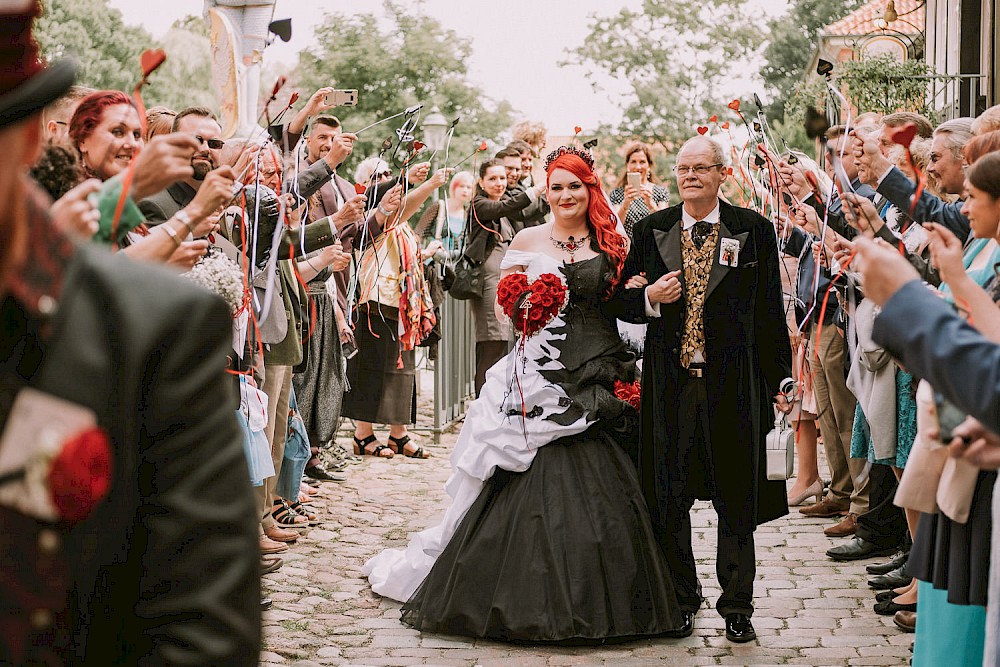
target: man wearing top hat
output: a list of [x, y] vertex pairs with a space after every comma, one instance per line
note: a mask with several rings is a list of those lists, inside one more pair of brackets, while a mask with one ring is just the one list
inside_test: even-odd
[[[74, 81], [74, 66], [66, 61], [43, 67], [31, 30], [40, 9], [38, 0], [0, 0], [0, 146], [9, 167], [0, 172], [0, 189], [5, 203], [0, 216], [0, 563], [0, 664], [95, 664], [256, 665], [260, 645], [259, 576], [253, 496], [224, 371], [231, 328], [226, 306], [220, 299], [153, 266], [133, 264], [98, 248], [74, 245], [49, 221], [49, 201], [24, 174], [40, 149], [42, 108], [63, 94]], [[198, 146], [191, 137], [186, 154], [173, 157], [183, 165]]]

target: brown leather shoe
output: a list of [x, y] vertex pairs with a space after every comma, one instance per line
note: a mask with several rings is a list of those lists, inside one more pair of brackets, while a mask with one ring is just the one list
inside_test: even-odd
[[896, 626], [904, 632], [915, 633], [916, 619], [917, 612], [907, 611], [899, 611], [894, 614], [893, 620]]
[[822, 501], [816, 504], [801, 508], [799, 512], [805, 516], [817, 518], [826, 518], [838, 516], [845, 516], [848, 512], [849, 508], [849, 504], [840, 504], [825, 497]]
[[264, 529], [265, 536], [272, 540], [285, 543], [294, 543], [300, 535], [298, 531], [282, 529], [277, 526], [272, 526]]
[[850, 513], [839, 522], [839, 523], [824, 530], [824, 534], [829, 537], [845, 537], [856, 533], [858, 525], [857, 514]]
[[280, 553], [288, 550], [287, 544], [270, 539], [262, 534], [259, 541], [260, 545], [260, 550], [262, 554], [271, 554]]

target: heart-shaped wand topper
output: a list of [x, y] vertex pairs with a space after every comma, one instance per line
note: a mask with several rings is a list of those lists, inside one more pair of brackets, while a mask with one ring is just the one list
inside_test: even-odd
[[740, 111], [741, 101], [737, 98], [732, 101], [727, 105], [729, 109], [738, 112]]
[[699, 135], [705, 135], [709, 130], [710, 129], [706, 126], [700, 126], [696, 128]]
[[488, 147], [488, 145], [486, 141], [485, 140], [481, 142], [477, 148], [477, 152], [486, 151]]
[[567, 302], [567, 289], [562, 279], [554, 273], [544, 273], [531, 283], [525, 273], [510, 273], [500, 281], [497, 288], [497, 300], [514, 325], [515, 329], [526, 338], [530, 337], [546, 327], [559, 313]]
[[161, 66], [166, 59], [166, 53], [161, 49], [147, 49], [141, 55], [140, 61], [143, 81], [147, 78], [157, 69]]
[[426, 145], [418, 140], [414, 140], [413, 143], [413, 149], [415, 153], [418, 152], [423, 149]]
[[357, 195], [364, 195], [367, 189], [365, 185], [358, 183], [357, 182], [354, 186], [355, 191]]
[[889, 135], [890, 139], [895, 143], [907, 148], [909, 148], [918, 131], [916, 126], [913, 122], [909, 122], [891, 131]]
[[716, 123], [718, 120], [718, 116], [714, 114], [708, 119], [710, 123]]
[[580, 126], [575, 126], [574, 129], [574, 136], [577, 135], [579, 135], [582, 131], [582, 127]]
[[721, 124], [721, 128], [724, 130], [729, 130], [730, 126], [730, 125], [729, 121], [725, 121]]
[[293, 92], [290, 98], [288, 103], [288, 107], [290, 108], [296, 103], [300, 96], [299, 91], [294, 91], [296, 92]]

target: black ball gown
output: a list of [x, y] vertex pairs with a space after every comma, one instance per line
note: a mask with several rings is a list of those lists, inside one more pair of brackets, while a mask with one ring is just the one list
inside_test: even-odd
[[603, 255], [567, 265], [545, 254], [508, 251], [505, 266], [524, 266], [531, 277], [547, 272], [563, 276], [569, 289], [568, 303], [560, 315], [490, 370], [483, 392], [471, 408], [452, 457], [454, 472], [446, 487], [454, 500], [440, 525], [412, 536], [407, 550], [387, 550], [365, 564], [374, 591], [404, 601], [402, 621], [422, 631], [519, 642], [595, 643], [666, 634], [682, 625], [671, 578], [653, 532], [632, 459], [637, 437], [637, 411], [613, 395], [614, 381], [633, 379], [634, 359], [621, 342], [613, 319], [602, 312], [602, 298], [610, 282], [609, 263]]

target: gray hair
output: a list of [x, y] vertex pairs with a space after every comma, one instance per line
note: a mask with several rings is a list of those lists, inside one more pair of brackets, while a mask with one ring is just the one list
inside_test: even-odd
[[712, 153], [712, 158], [715, 163], [726, 165], [726, 160], [725, 153], [721, 145], [713, 139], [702, 135], [698, 135], [685, 141], [678, 152], [678, 156], [687, 147], [692, 144], [702, 143], [707, 142], [710, 146]]
[[944, 136], [946, 145], [953, 153], [956, 158], [962, 159], [962, 150], [967, 142], [972, 138], [972, 128], [973, 118], [965, 117], [960, 117], [944, 122], [935, 129], [934, 136]]

